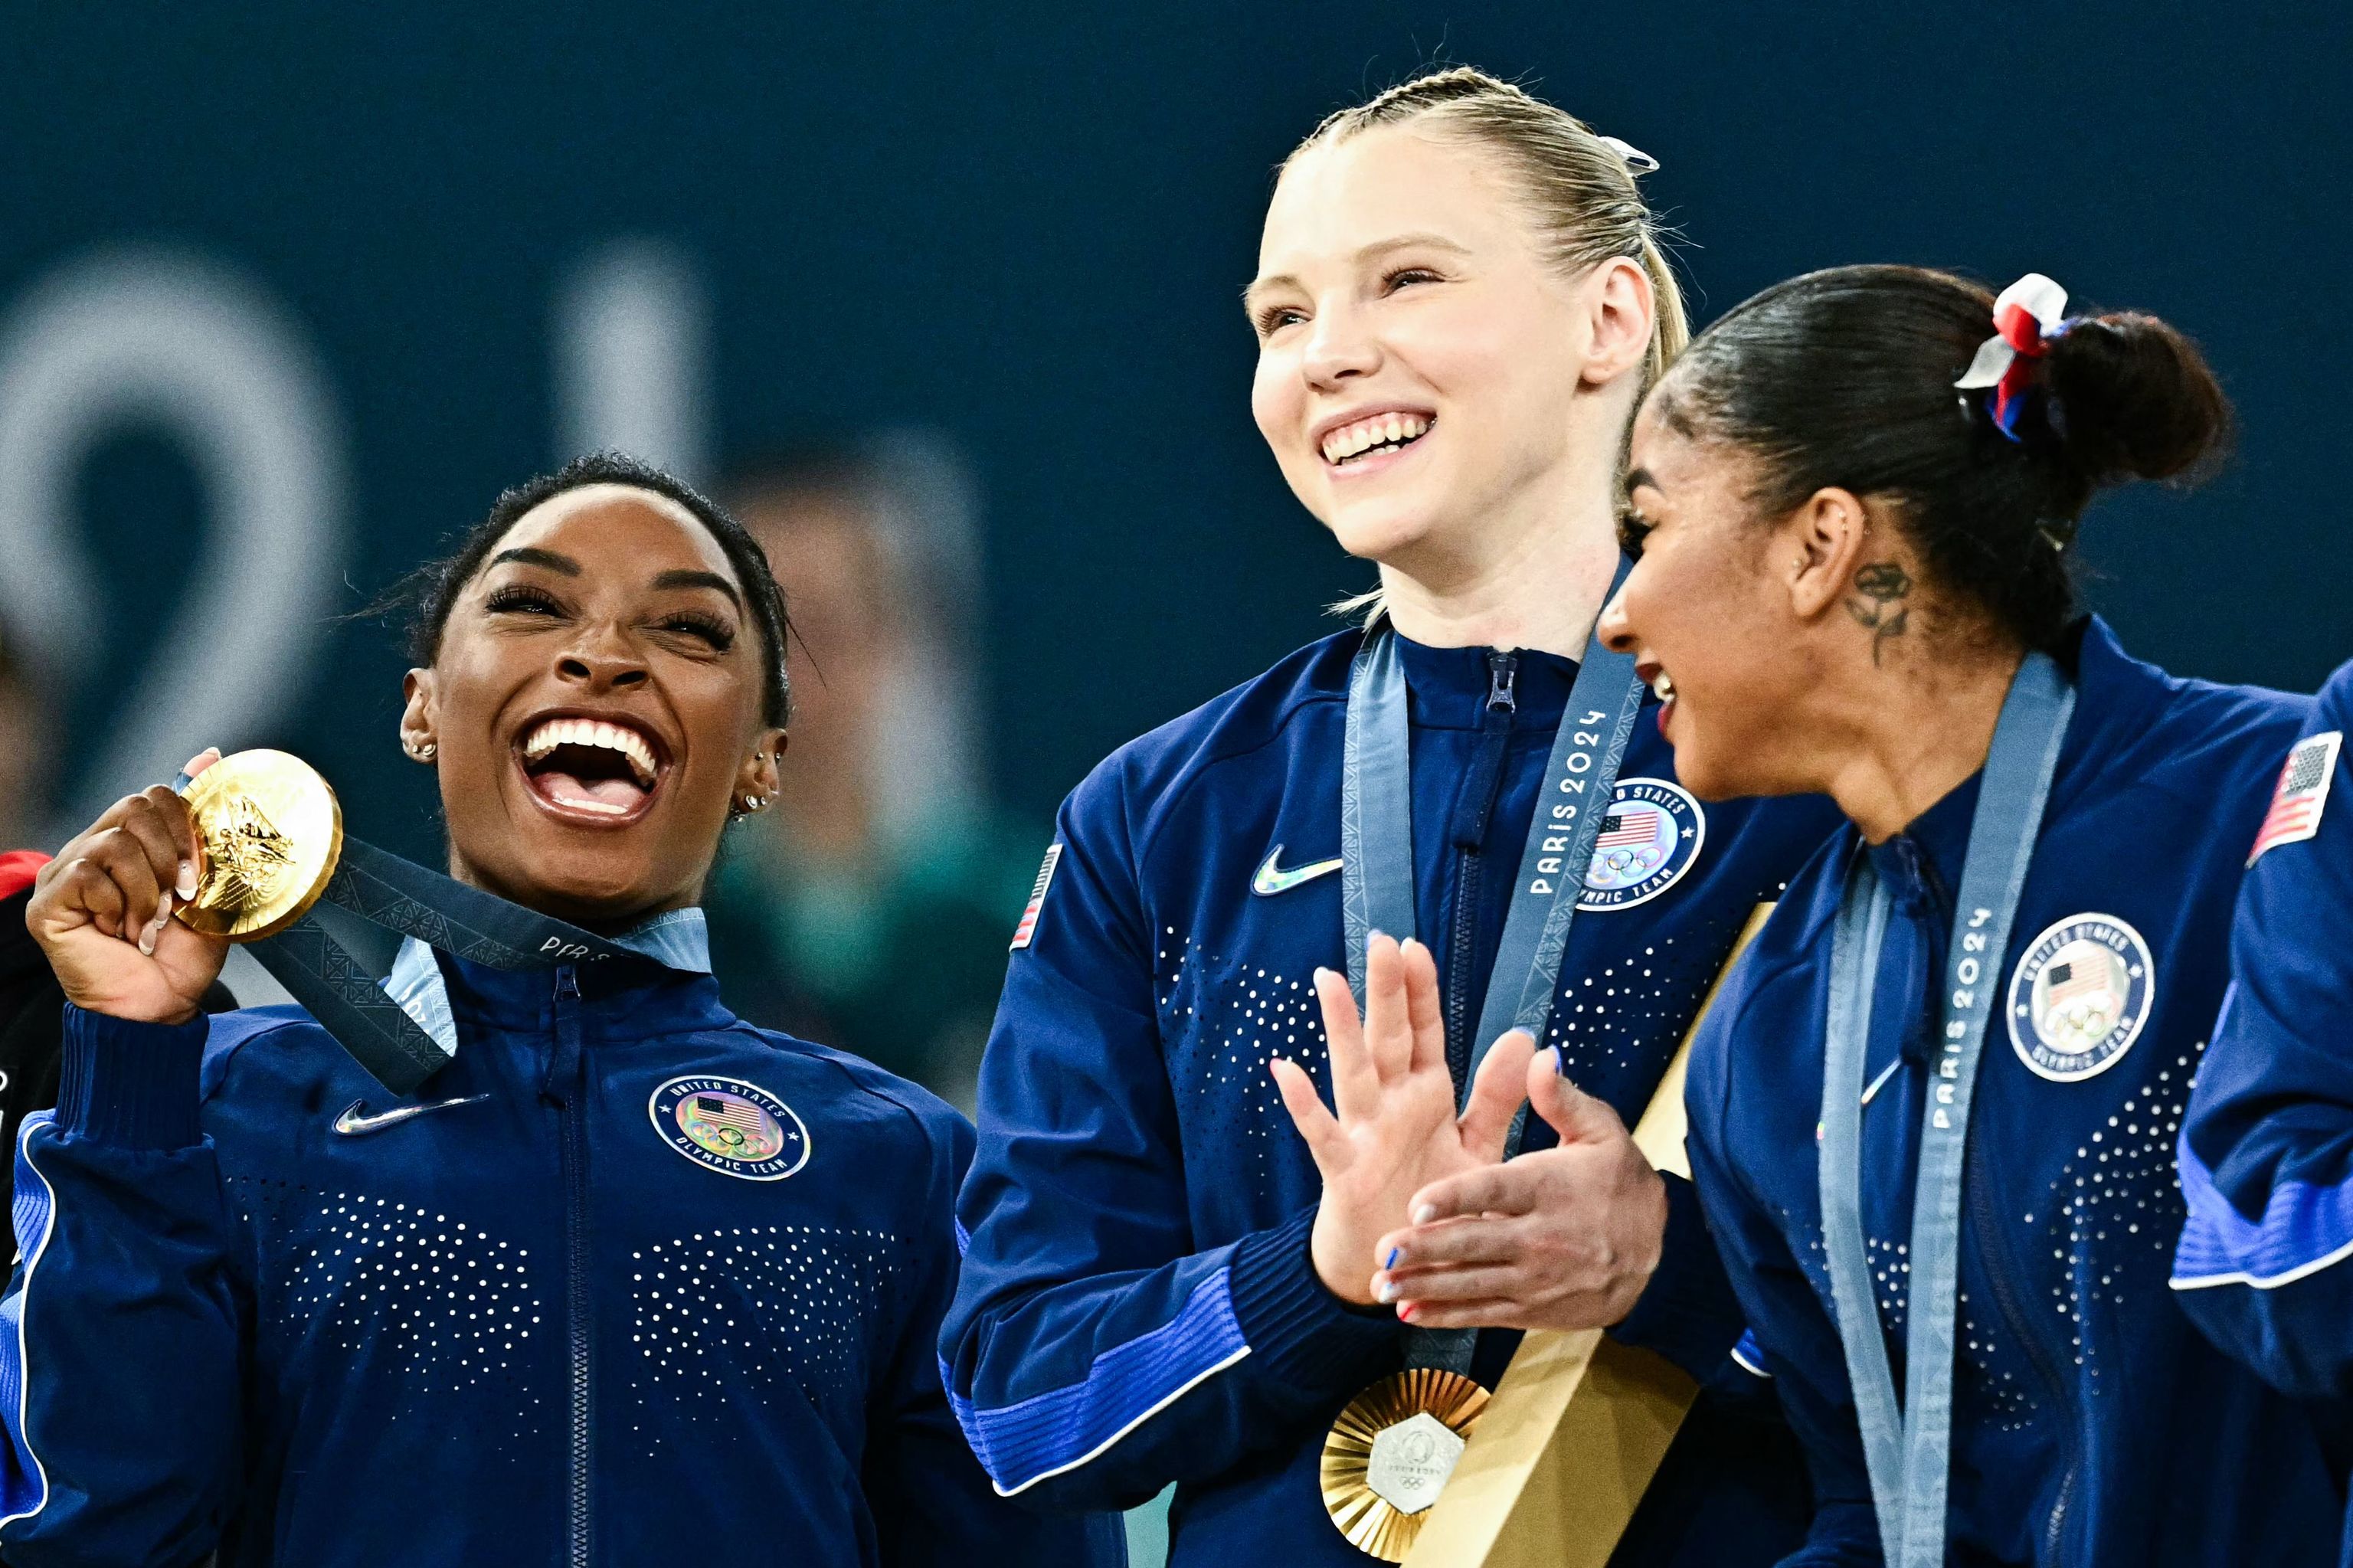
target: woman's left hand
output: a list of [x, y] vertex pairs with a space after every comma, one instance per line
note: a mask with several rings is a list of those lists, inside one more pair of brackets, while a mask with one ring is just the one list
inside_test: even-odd
[[1400, 1301], [1399, 1316], [1419, 1327], [1573, 1330], [1608, 1327], [1630, 1312], [1661, 1259], [1667, 1215], [1666, 1188], [1611, 1107], [1561, 1077], [1547, 1052], [1530, 1062], [1527, 1085], [1531, 1107], [1559, 1132], [1559, 1146], [1431, 1182], [1412, 1199], [1412, 1225], [1386, 1234], [1377, 1245], [1383, 1258], [1396, 1258], [1373, 1282], [1383, 1298]]
[[1481, 1065], [1468, 1104], [1458, 1118], [1434, 960], [1425, 945], [1373, 935], [1366, 957], [1366, 1007], [1361, 1022], [1345, 976], [1319, 969], [1315, 980], [1328, 1042], [1335, 1108], [1326, 1108], [1304, 1069], [1282, 1058], [1271, 1064], [1282, 1100], [1323, 1177], [1323, 1192], [1311, 1237], [1311, 1260], [1327, 1289], [1360, 1306], [1394, 1298], [1378, 1297], [1373, 1271], [1386, 1255], [1372, 1245], [1410, 1214], [1415, 1195], [1499, 1160], [1518, 1101], [1531, 1042], [1522, 1031], [1504, 1034]]

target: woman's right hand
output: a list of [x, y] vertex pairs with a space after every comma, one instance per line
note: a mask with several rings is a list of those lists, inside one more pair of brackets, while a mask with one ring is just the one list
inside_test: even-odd
[[[156, 786], [118, 801], [39, 872], [26, 916], [28, 930], [42, 948], [69, 1001], [87, 1011], [138, 1022], [180, 1024], [197, 1015], [203, 997], [224, 966], [228, 944], [170, 918], [174, 901], [194, 898], [204, 871], [201, 846], [184, 800], [168, 787]], [[218, 750], [207, 749], [187, 765], [191, 778], [219, 759]]]

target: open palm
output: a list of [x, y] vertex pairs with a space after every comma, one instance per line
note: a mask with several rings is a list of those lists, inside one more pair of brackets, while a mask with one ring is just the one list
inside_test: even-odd
[[1366, 1005], [1361, 1021], [1345, 976], [1323, 969], [1314, 977], [1329, 1048], [1334, 1106], [1326, 1108], [1307, 1073], [1293, 1061], [1276, 1060], [1271, 1066], [1282, 1100], [1317, 1165], [1324, 1187], [1310, 1245], [1315, 1266], [1324, 1284], [1345, 1300], [1370, 1305], [1379, 1238], [1409, 1222], [1408, 1204], [1429, 1183], [1499, 1161], [1513, 1117], [1518, 1108], [1534, 1043], [1522, 1032], [1503, 1035], [1480, 1066], [1469, 1105], [1458, 1118], [1434, 959], [1425, 945], [1375, 934], [1365, 955]]

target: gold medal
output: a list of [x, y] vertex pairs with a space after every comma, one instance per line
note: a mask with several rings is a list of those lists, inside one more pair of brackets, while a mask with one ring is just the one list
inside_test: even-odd
[[338, 862], [343, 839], [340, 806], [331, 787], [311, 766], [282, 751], [253, 748], [222, 758], [191, 782], [182, 795], [203, 847], [206, 869], [195, 901], [175, 910], [174, 916], [199, 932], [242, 943], [275, 935], [307, 914], [326, 888]]
[[1471, 1430], [1490, 1398], [1486, 1390], [1467, 1376], [1436, 1368], [1410, 1368], [1371, 1385], [1349, 1403], [1328, 1433], [1321, 1459], [1321, 1487], [1327, 1512], [1348, 1541], [1359, 1550], [1391, 1563], [1403, 1562], [1462, 1453]]

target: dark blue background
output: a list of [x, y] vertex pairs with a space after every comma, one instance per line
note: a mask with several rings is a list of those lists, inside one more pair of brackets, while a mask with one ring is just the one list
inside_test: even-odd
[[[2353, 646], [2337, 480], [2353, 330], [2337, 302], [2348, 224], [2338, 187], [2353, 141], [2353, 14], [2225, 6], [1396, 5], [910, 7], [483, 5], [12, 6], [10, 88], [0, 101], [0, 302], [75, 254], [139, 241], [220, 259], [257, 280], [307, 332], [341, 404], [355, 514], [352, 605], [555, 453], [548, 302], [562, 265], [616, 235], [667, 237], [704, 272], [713, 302], [719, 456], [904, 423], [944, 432], [977, 476], [988, 552], [991, 744], [1001, 791], [1038, 814], [1116, 742], [1234, 683], [1326, 626], [1318, 606], [1368, 581], [1291, 501], [1248, 418], [1251, 344], [1239, 310], [1271, 166], [1320, 115], [1440, 53], [1514, 76], [1663, 161], [1651, 191], [1690, 237], [1683, 259], [1703, 321], [1773, 279], [1825, 263], [1888, 259], [1961, 266], [1998, 284], [2030, 268], [2052, 273], [2084, 301], [2155, 309], [2202, 339], [2239, 403], [2244, 435], [2234, 466], [2195, 498], [2138, 493], [2104, 503], [2084, 533], [2095, 598], [2136, 649], [2188, 672], [2310, 687]], [[88, 539], [115, 587], [102, 674], [76, 697], [73, 747], [102, 726], [205, 524], [204, 490], [168, 442], [131, 429], [93, 449], [79, 493]], [[340, 626], [272, 737], [314, 757], [336, 781], [361, 832], [421, 853], [434, 838], [424, 771], [393, 765], [397, 655], [379, 630]]]

